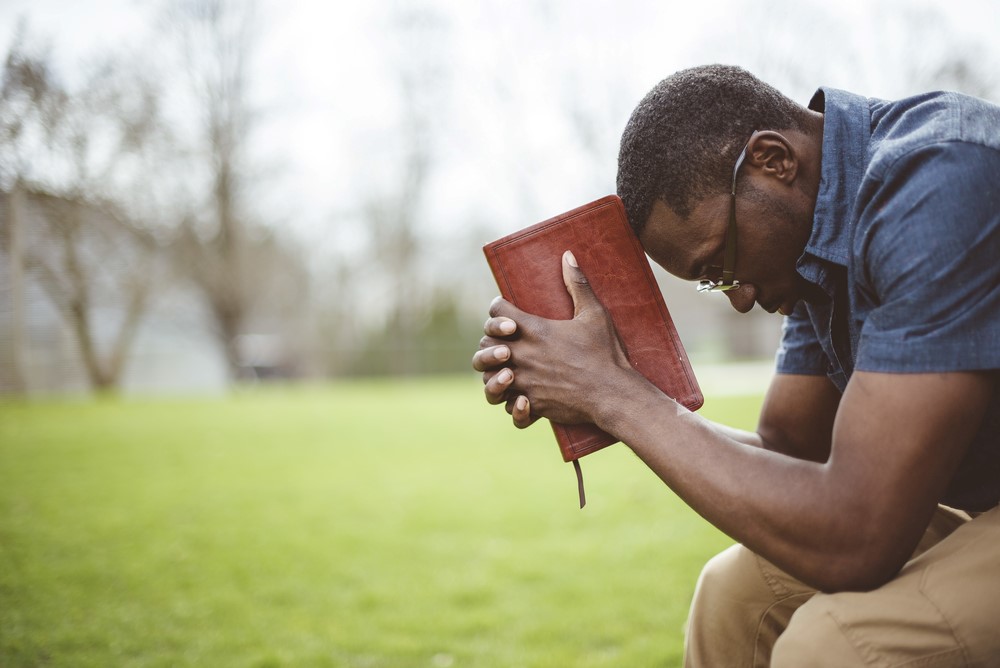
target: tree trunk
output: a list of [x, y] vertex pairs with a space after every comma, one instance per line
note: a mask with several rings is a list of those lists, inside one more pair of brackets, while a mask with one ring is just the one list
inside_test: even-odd
[[11, 309], [9, 362], [11, 389], [18, 393], [25, 393], [28, 389], [23, 360], [25, 321], [23, 234], [23, 223], [24, 197], [20, 182], [16, 180], [8, 197], [8, 243], [10, 263], [9, 270], [11, 301]]

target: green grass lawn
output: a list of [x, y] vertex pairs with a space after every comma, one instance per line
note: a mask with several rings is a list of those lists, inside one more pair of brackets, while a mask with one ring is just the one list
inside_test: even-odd
[[[485, 405], [477, 377], [425, 381], [344, 383], [322, 388], [259, 389], [221, 399], [15, 402], [0, 403], [0, 666], [554, 666], [679, 666], [686, 609], [701, 563], [730, 542], [681, 503], [623, 446], [610, 447], [583, 460], [589, 505], [578, 510], [573, 467], [562, 462], [547, 424], [518, 432], [501, 409]], [[737, 426], [752, 427], [762, 398], [708, 398], [703, 414]]]

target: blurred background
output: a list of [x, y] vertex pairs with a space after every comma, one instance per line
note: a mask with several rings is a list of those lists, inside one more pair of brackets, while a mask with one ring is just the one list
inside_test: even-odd
[[[217, 393], [235, 382], [467, 372], [488, 303], [496, 291], [480, 250], [483, 243], [614, 191], [618, 138], [634, 105], [659, 79], [680, 68], [713, 61], [742, 65], [804, 104], [821, 84], [888, 99], [927, 89], [955, 89], [995, 100], [1000, 99], [999, 9], [988, 0], [847, 2], [702, 0], [694, 3], [412, 0], [367, 2], [184, 0], [3, 0], [0, 4], [0, 50], [4, 55], [0, 104], [0, 391], [26, 395], [118, 390], [127, 393]], [[667, 302], [695, 364], [771, 359], [781, 319], [758, 311], [738, 317], [723, 299], [703, 298], [660, 273]]]
[[[573, 469], [560, 460], [549, 429], [514, 430], [504, 412], [486, 404], [470, 362], [496, 290], [480, 248], [493, 239], [614, 192], [619, 136], [634, 106], [664, 75], [710, 61], [742, 65], [804, 104], [821, 84], [888, 99], [930, 89], [956, 89], [1000, 102], [1000, 5], [990, 0], [808, 0], [671, 2], [510, 0], [315, 1], [297, 0], [0, 0], [0, 666], [111, 666], [589, 667], [680, 666], [687, 606], [702, 563], [731, 542], [662, 485], [625, 447], [609, 447], [586, 458], [588, 507], [579, 511]], [[659, 271], [665, 297], [707, 399], [701, 415], [739, 428], [754, 429], [782, 319], [756, 310], [745, 316]]]

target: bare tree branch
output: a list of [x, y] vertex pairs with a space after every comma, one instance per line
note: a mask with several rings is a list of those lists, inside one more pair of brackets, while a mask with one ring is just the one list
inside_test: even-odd
[[[14, 183], [13, 192], [0, 194], [8, 199], [8, 226], [24, 232], [14, 259], [36, 280], [66, 322], [75, 340], [92, 388], [104, 390], [116, 388], [152, 287], [151, 258], [159, 248], [146, 226], [129, 216], [121, 203], [137, 194], [130, 190], [115, 192], [115, 179], [136, 151], [142, 151], [158, 124], [150, 86], [140, 87], [143, 96], [137, 107], [124, 104], [131, 84], [110, 61], [78, 90], [68, 91], [56, 80], [46, 58], [26, 53], [18, 43], [6, 59], [0, 96], [0, 155], [12, 156], [0, 163], [4, 175]], [[97, 333], [97, 310], [110, 307], [119, 309], [122, 323], [105, 348]], [[11, 253], [13, 244], [5, 244], [4, 250]], [[101, 329], [109, 329], [103, 315]]]

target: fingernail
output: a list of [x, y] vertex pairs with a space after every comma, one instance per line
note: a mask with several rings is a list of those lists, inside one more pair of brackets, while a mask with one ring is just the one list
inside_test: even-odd
[[502, 383], [507, 383], [511, 380], [512, 376], [512, 372], [508, 369], [503, 369], [498, 375], [498, 380]]
[[516, 328], [516, 324], [512, 321], [507, 320], [500, 323], [499, 326], [500, 331], [504, 334], [510, 334], [514, 332]]
[[526, 407], [527, 403], [527, 399], [523, 396], [519, 396], [516, 400], [515, 404], [517, 409], [520, 411], [524, 411]]
[[496, 348], [494, 352], [495, 359], [500, 360], [506, 360], [509, 356], [510, 352], [508, 347], [502, 346]]
[[571, 251], [566, 251], [564, 256], [569, 264], [575, 268], [579, 267], [576, 260], [575, 257]]

